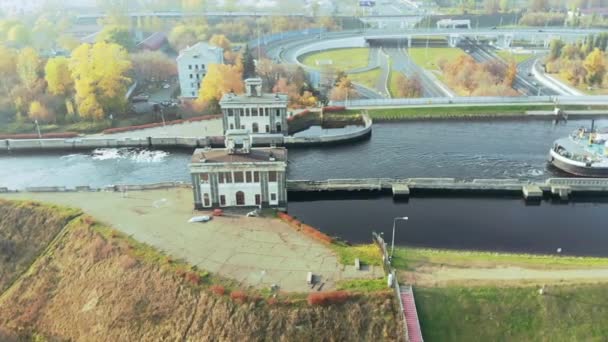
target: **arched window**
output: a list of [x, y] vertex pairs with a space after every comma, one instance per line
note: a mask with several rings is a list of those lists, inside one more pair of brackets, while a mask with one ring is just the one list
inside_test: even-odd
[[253, 123], [252, 126], [252, 131], [253, 133], [257, 133], [259, 132], [259, 128], [258, 123]]
[[276, 131], [280, 133], [281, 132], [282, 132], [281, 128], [282, 128], [280, 123], [276, 123]]
[[236, 194], [236, 205], [245, 205], [245, 196], [244, 192], [240, 191], [239, 190]]

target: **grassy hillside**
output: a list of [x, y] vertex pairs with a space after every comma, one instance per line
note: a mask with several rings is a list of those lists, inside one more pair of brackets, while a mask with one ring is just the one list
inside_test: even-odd
[[[52, 340], [110, 341], [241, 340], [295, 341], [314, 340], [396, 340], [398, 335], [397, 305], [389, 292], [376, 292], [372, 294], [352, 293], [346, 302], [325, 306], [308, 304], [303, 295], [279, 293], [275, 297], [268, 291], [258, 291], [240, 287], [236, 282], [221, 278], [163, 254], [85, 216], [79, 216], [69, 223], [59, 238], [50, 244], [22, 276], [0, 296], [0, 339], [43, 337]], [[2, 202], [5, 212], [11, 214], [13, 204]]]
[[30, 202], [8, 202], [0, 199], [0, 293], [6, 289], [19, 275], [25, 271], [40, 253], [71, 219], [80, 214], [76, 211], [38, 204]]
[[521, 288], [475, 287], [415, 288], [415, 294], [425, 341], [558, 341], [605, 341], [608, 336], [608, 285], [581, 285], [564, 287], [556, 286], [546, 288], [545, 295], [539, 295], [538, 288], [528, 287]]
[[[307, 54], [301, 57], [301, 62], [306, 65], [312, 68], [321, 70], [327, 67], [330, 67], [336, 70], [348, 71], [352, 69], [366, 67], [369, 61], [369, 49], [365, 48], [342, 48]], [[329, 64], [323, 64], [324, 63], [331, 63]]]

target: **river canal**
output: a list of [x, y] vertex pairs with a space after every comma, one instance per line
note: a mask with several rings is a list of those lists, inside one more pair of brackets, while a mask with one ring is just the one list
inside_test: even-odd
[[582, 199], [558, 204], [547, 201], [535, 206], [528, 205], [519, 197], [488, 198], [484, 197], [415, 197], [406, 202], [394, 202], [391, 196], [327, 198], [320, 200], [317, 194], [315, 199], [307, 196], [290, 196], [289, 213], [331, 235], [340, 237], [354, 243], [371, 243], [371, 231], [383, 232], [388, 244], [391, 240], [393, 218], [408, 216], [408, 222], [398, 221], [395, 240], [397, 245], [450, 249], [485, 250], [523, 253], [556, 254], [559, 247], [563, 254], [585, 256], [608, 256], [608, 199]]
[[[565, 124], [553, 125], [551, 121], [529, 120], [495, 121], [434, 121], [380, 123], [374, 125], [372, 137], [368, 140], [343, 145], [289, 149], [289, 179], [365, 178], [370, 177], [404, 177], [507, 178], [514, 178], [539, 180], [556, 175], [556, 171], [547, 168], [546, 157], [549, 149], [556, 138], [565, 136], [580, 126], [589, 126], [590, 120], [571, 120]], [[79, 185], [102, 186], [114, 184], [138, 184], [168, 181], [189, 181], [187, 166], [190, 158], [190, 151], [141, 151], [108, 149], [95, 151], [95, 153], [5, 154], [0, 155], [0, 186], [18, 190], [28, 186], [61, 185], [70, 187]], [[598, 126], [608, 126], [608, 120], [597, 121]]]

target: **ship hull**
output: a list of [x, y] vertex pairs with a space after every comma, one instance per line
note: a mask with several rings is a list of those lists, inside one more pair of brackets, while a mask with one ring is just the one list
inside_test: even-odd
[[604, 178], [608, 177], [608, 168], [591, 167], [578, 165], [575, 165], [575, 162], [569, 162], [569, 160], [562, 157], [560, 158], [555, 156], [553, 151], [551, 151], [549, 158], [550, 163], [557, 168], [567, 173], [578, 176], [587, 177], [593, 177]]

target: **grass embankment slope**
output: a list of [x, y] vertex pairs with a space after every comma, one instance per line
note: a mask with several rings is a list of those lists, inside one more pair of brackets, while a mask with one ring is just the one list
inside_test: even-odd
[[30, 265], [71, 219], [79, 215], [79, 211], [48, 206], [41, 206], [32, 202], [10, 202], [0, 199], [0, 293], [6, 289], [17, 277], [27, 269]]
[[[369, 48], [344, 48], [342, 49], [336, 49], [306, 54], [300, 58], [300, 62], [312, 68], [320, 70], [326, 68], [331, 68], [336, 70], [347, 71], [358, 68], [366, 67], [369, 62]], [[328, 61], [331, 64], [323, 64]]]
[[[269, 292], [241, 289], [232, 281], [223, 279], [163, 254], [83, 215], [71, 219], [56, 239], [45, 248], [31, 265], [0, 297], [0, 340], [32, 339], [100, 341], [215, 340], [397, 340], [396, 305], [387, 291], [376, 295], [354, 294], [344, 303], [325, 306], [307, 304], [302, 295], [279, 293], [276, 298], [271, 298]], [[33, 205], [26, 211], [19, 208], [24, 204], [2, 201], [0, 205], [4, 214], [16, 219], [9, 221], [3, 220], [2, 230], [14, 231], [20, 228], [11, 226], [10, 222], [21, 222], [18, 216], [29, 215], [31, 224], [30, 240], [53, 222], [49, 214], [65, 217], [64, 213], [74, 213], [68, 210], [56, 212], [57, 207]], [[60, 227], [65, 221], [56, 221]]]
[[[485, 252], [467, 252], [409, 248], [398, 248], [395, 254], [395, 266], [400, 269], [400, 278], [414, 284], [418, 311], [425, 341], [599, 341], [608, 338], [608, 278], [606, 274], [608, 259], [504, 254]], [[587, 278], [572, 279], [567, 276], [573, 272], [586, 272]], [[538, 291], [544, 284], [545, 288], [542, 296]]]
[[[432, 48], [409, 48], [407, 51], [414, 63], [421, 67], [434, 72], [441, 73], [439, 65], [439, 61], [443, 59], [449, 62], [454, 62], [459, 56], [467, 54], [462, 49], [458, 48], [438, 48], [434, 47]], [[440, 75], [437, 76], [441, 78]]]
[[534, 56], [534, 54], [530, 53], [514, 53], [510, 51], [502, 50], [496, 52], [496, 54], [504, 60], [508, 62], [513, 61], [518, 64]]
[[379, 67], [365, 72], [350, 74], [348, 76], [351, 81], [362, 85], [368, 88], [375, 89], [379, 78], [380, 78], [382, 71]]

